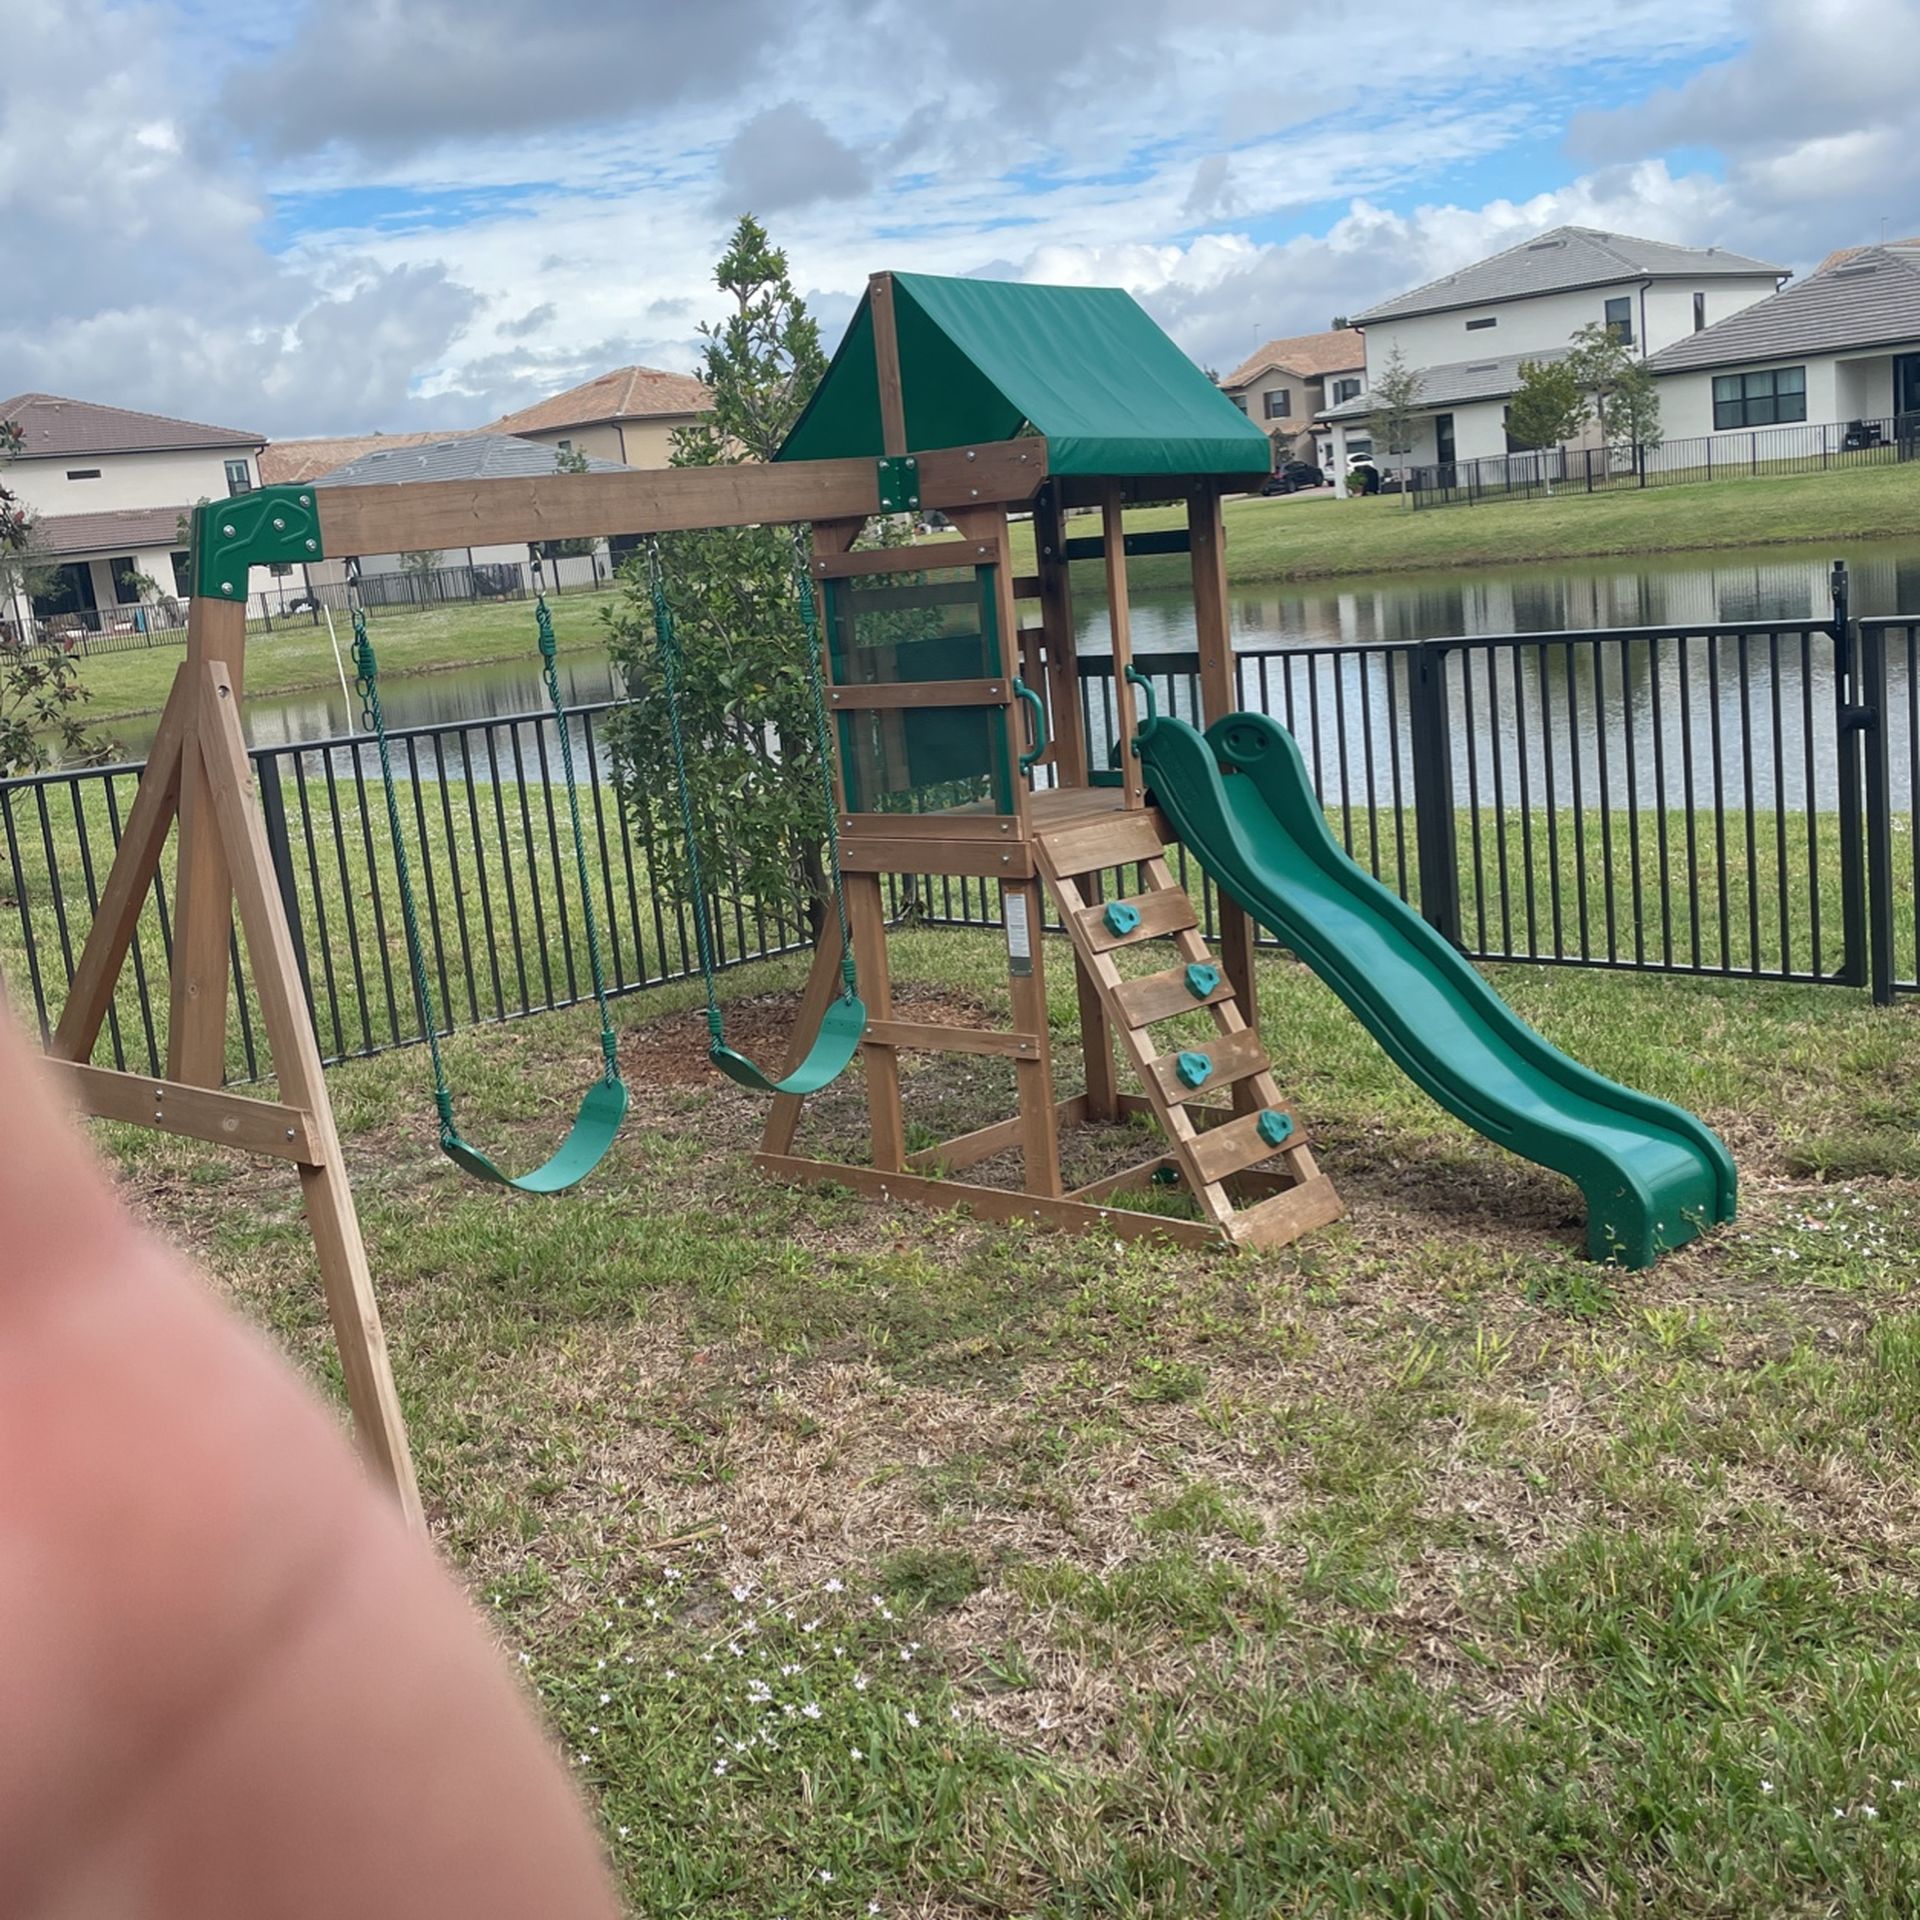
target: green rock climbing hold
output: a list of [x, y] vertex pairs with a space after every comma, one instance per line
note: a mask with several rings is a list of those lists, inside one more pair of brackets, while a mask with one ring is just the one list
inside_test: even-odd
[[1187, 987], [1196, 999], [1204, 1000], [1213, 994], [1220, 985], [1222, 976], [1218, 966], [1202, 963], [1191, 963], [1186, 967], [1185, 978]]
[[1268, 1109], [1260, 1115], [1257, 1126], [1258, 1133], [1265, 1143], [1277, 1147], [1281, 1145], [1292, 1135], [1294, 1128], [1293, 1120], [1284, 1112], [1278, 1109]]
[[1141, 917], [1139, 910], [1130, 904], [1122, 901], [1116, 901], [1106, 906], [1104, 918], [1108, 930], [1117, 937], [1123, 937], [1135, 931], [1140, 925]]
[[1188, 1087], [1196, 1089], [1202, 1087], [1210, 1077], [1213, 1070], [1213, 1064], [1209, 1056], [1204, 1052], [1189, 1050], [1179, 1054], [1176, 1064], [1177, 1077]]

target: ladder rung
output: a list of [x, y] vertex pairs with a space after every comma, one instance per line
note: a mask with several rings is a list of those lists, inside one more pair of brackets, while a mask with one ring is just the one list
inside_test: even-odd
[[1138, 1029], [1206, 1005], [1232, 998], [1234, 989], [1223, 974], [1215, 988], [1204, 997], [1196, 996], [1189, 988], [1185, 965], [1124, 981], [1112, 990], [1112, 997], [1123, 1022], [1131, 1029]]
[[1198, 927], [1198, 918], [1192, 903], [1185, 891], [1176, 887], [1133, 896], [1114, 903], [1132, 907], [1139, 915], [1139, 924], [1126, 933], [1116, 934], [1106, 921], [1107, 902], [1088, 908], [1078, 915], [1090, 950], [1099, 952]]
[[[1268, 1069], [1270, 1063], [1255, 1030], [1246, 1029], [1234, 1034], [1223, 1034], [1196, 1047], [1169, 1053], [1148, 1062], [1143, 1072], [1151, 1076], [1170, 1105], [1192, 1102]], [[1184, 1050], [1204, 1053], [1212, 1063], [1212, 1070], [1199, 1088], [1191, 1087], [1179, 1076], [1178, 1065]]]
[[1226, 1229], [1234, 1244], [1245, 1249], [1286, 1245], [1305, 1233], [1341, 1218], [1343, 1207], [1331, 1180], [1322, 1173], [1298, 1185], [1270, 1196], [1234, 1216]]
[[1161, 834], [1162, 823], [1158, 811], [1138, 810], [1115, 813], [1084, 824], [1045, 832], [1039, 836], [1048, 865], [1055, 874], [1068, 878], [1161, 857], [1165, 846]]
[[1249, 1113], [1235, 1118], [1198, 1136], [1187, 1148], [1200, 1180], [1212, 1185], [1280, 1153], [1305, 1144], [1306, 1135], [1295, 1117], [1293, 1131], [1278, 1147], [1268, 1142], [1259, 1132], [1260, 1113]]

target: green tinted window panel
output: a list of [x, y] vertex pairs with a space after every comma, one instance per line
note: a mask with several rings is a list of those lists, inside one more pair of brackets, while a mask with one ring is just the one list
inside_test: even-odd
[[[833, 682], [839, 686], [922, 684], [1001, 679], [1002, 665], [993, 569], [967, 567], [834, 579], [827, 583], [828, 643]], [[838, 720], [847, 809], [857, 813], [931, 813], [964, 808], [1011, 813], [1015, 803], [1008, 707], [937, 706], [845, 711]]]

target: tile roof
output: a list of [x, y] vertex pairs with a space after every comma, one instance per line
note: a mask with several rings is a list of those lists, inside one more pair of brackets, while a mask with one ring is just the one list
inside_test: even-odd
[[296, 484], [312, 481], [374, 451], [433, 445], [462, 436], [463, 429], [435, 431], [319, 438], [271, 442], [261, 453], [257, 462], [262, 484]]
[[1356, 328], [1346, 328], [1268, 341], [1231, 372], [1220, 384], [1228, 392], [1246, 385], [1274, 366], [1305, 379], [1321, 378], [1329, 374], [1363, 369], [1365, 364], [1364, 338]]
[[[473, 480], [551, 475], [557, 472], [555, 450], [546, 444], [489, 432], [477, 432], [405, 447], [382, 446], [315, 478], [315, 486], [398, 484], [413, 481]], [[599, 472], [625, 471], [618, 463], [589, 457], [586, 469]]]
[[1562, 226], [1352, 316], [1362, 326], [1378, 321], [1634, 279], [1697, 278], [1764, 275], [1782, 276], [1787, 269], [1719, 248], [1694, 248], [1580, 227]]
[[36, 547], [53, 556], [98, 555], [129, 555], [138, 549], [177, 548], [184, 544], [180, 537], [180, 519], [192, 510], [186, 503], [173, 507], [136, 509], [37, 517], [33, 523]]
[[[1845, 264], [1872, 250], [1871, 245], [1857, 245], [1836, 249], [1828, 254], [1812, 272], [1817, 275], [1833, 267]], [[1920, 236], [1910, 236], [1899, 239], [1882, 241], [1876, 244], [1906, 248], [1920, 247]]]
[[[1419, 370], [1420, 386], [1416, 406], [1422, 410], [1506, 397], [1519, 389], [1521, 364], [1529, 362], [1544, 364], [1558, 361], [1575, 350], [1569, 346], [1425, 367]], [[1322, 410], [1315, 418], [1325, 421], [1363, 419], [1374, 409], [1378, 397], [1365, 395]]]
[[625, 419], [689, 416], [706, 411], [712, 402], [708, 387], [691, 376], [640, 366], [631, 366], [615, 370], [490, 423], [488, 431], [514, 434], [602, 424]]
[[22, 458], [235, 447], [253, 450], [264, 444], [264, 435], [40, 393], [28, 393], [0, 402], [0, 418], [16, 422], [23, 434]]
[[1646, 364], [1657, 374], [1744, 363], [1787, 355], [1839, 351], [1920, 340], [1920, 243], [1896, 243], [1857, 250], [1778, 293], [1652, 355]]

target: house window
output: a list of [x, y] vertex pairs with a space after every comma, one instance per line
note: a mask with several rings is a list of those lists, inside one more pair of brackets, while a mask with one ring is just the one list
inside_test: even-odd
[[1333, 383], [1332, 404], [1339, 404], [1358, 397], [1361, 391], [1362, 381], [1357, 377], [1335, 379]]
[[1281, 389], [1268, 391], [1264, 397], [1264, 410], [1266, 419], [1281, 419], [1290, 417], [1292, 396], [1290, 390]]
[[237, 496], [253, 490], [253, 481], [248, 461], [242, 458], [225, 461], [225, 473], [230, 496]]
[[557, 443], [558, 452], [570, 454], [573, 450], [573, 443], [571, 438], [561, 438]]
[[65, 476], [68, 481], [81, 481], [96, 480], [101, 477], [101, 469], [96, 468], [88, 469], [67, 469]]
[[137, 605], [141, 599], [143, 579], [132, 556], [113, 557], [109, 563], [116, 605]]
[[1632, 318], [1632, 301], [1630, 295], [1608, 299], [1605, 303], [1605, 323], [1607, 331], [1623, 345], [1632, 345], [1634, 341]]
[[1806, 417], [1806, 383], [1804, 366], [1715, 377], [1713, 385], [1715, 431], [1804, 421]]
[[1707, 324], [1706, 311], [1706, 296], [1704, 291], [1695, 291], [1692, 296], [1693, 328], [1694, 332], [1703, 331]]
[[1370, 436], [1350, 436], [1346, 444], [1349, 457], [1362, 456], [1371, 456], [1373, 452], [1373, 444]]
[[175, 596], [183, 599], [190, 598], [192, 593], [191, 555], [189, 550], [177, 550], [170, 554]]
[[1228, 395], [1233, 405], [1244, 414], [1247, 410], [1247, 403], [1245, 395]]
[[1470, 331], [1489, 330], [1497, 326], [1497, 316], [1487, 316], [1469, 320], [1465, 324], [1465, 330]]

